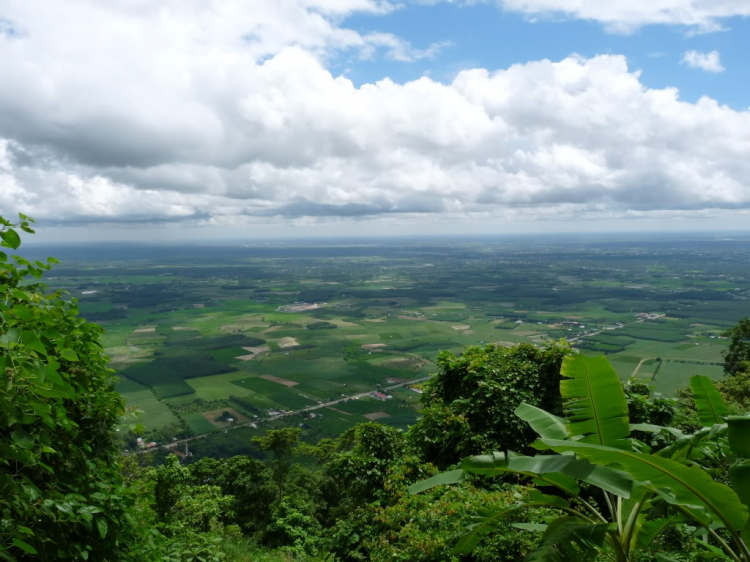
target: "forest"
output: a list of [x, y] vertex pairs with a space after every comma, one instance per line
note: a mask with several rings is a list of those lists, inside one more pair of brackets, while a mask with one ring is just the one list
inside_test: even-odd
[[[728, 307], [708, 305], [713, 292], [664, 297], [663, 306], [680, 311], [679, 298], [693, 318], [706, 318], [703, 327], [664, 319], [657, 308], [638, 312], [652, 316], [607, 334], [597, 345], [623, 349], [637, 340], [658, 342], [670, 355], [654, 357], [646, 368], [675, 375], [669, 393], [656, 392], [654, 377], [637, 376], [651, 356], [618, 360], [634, 369], [618, 370], [617, 351], [579, 346], [586, 334], [568, 335], [563, 311], [547, 311], [561, 318], [536, 341], [476, 342], [454, 339], [405, 377], [419, 405], [404, 401], [383, 414], [393, 418], [408, 407], [411, 415], [391, 424], [376, 416], [327, 433], [314, 425], [315, 415], [338, 405], [275, 419], [263, 419], [263, 408], [282, 407], [266, 396], [276, 382], [252, 372], [240, 373], [250, 393], [237, 383], [234, 395], [171, 403], [184, 418], [211, 406], [216, 423], [229, 423], [228, 399], [249, 416], [258, 411], [257, 427], [213, 432], [190, 444], [232, 434], [223, 454], [192, 455], [160, 447], [156, 452], [132, 450], [132, 435], [153, 436], [119, 390], [126, 384], [143, 386], [167, 399], [197, 394], [190, 381], [238, 374], [225, 361], [241, 348], [268, 345], [268, 363], [283, 365], [283, 347], [246, 321], [247, 330], [206, 332], [186, 345], [175, 326], [156, 322], [141, 334], [160, 336], [148, 359], [127, 366], [124, 377], [105, 350], [113, 346], [106, 329], [82, 313], [85, 300], [41, 280], [58, 260], [16, 256], [21, 232], [33, 234], [33, 220], [21, 214], [17, 221], [1, 219], [0, 286], [0, 365], [4, 378], [0, 387], [0, 537], [0, 558], [7, 560], [181, 561], [318, 560], [360, 561], [656, 560], [750, 562], [750, 416], [750, 319], [727, 320]], [[378, 393], [380, 376], [363, 341], [354, 339], [338, 354], [353, 378], [371, 382], [360, 390]], [[417, 298], [426, 306], [453, 293], [435, 284], [392, 295], [392, 299]], [[696, 357], [690, 345], [679, 343], [691, 329], [708, 347], [720, 335], [719, 356]], [[129, 301], [132, 306], [171, 307], [157, 286]], [[348, 328], [325, 314], [310, 321], [316, 338]], [[369, 399], [341, 402], [341, 416], [374, 414]], [[490, 331], [514, 318], [508, 308], [494, 313]], [[465, 312], [449, 306], [435, 312], [456, 323]], [[283, 313], [257, 310], [284, 329]], [[585, 304], [584, 291], [570, 290], [567, 301]], [[529, 286], [523, 296], [545, 299], [555, 299]], [[723, 309], [722, 329], [704, 327]], [[369, 298], [371, 289], [349, 290], [354, 298]], [[415, 384], [420, 368], [429, 371], [429, 380]], [[236, 441], [244, 437], [247, 449], [237, 451]], [[365, 317], [373, 312], [349, 302]], [[476, 319], [480, 306], [465, 317]]]

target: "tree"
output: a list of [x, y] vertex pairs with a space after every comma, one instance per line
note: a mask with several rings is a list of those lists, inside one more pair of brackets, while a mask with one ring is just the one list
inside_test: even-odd
[[750, 371], [750, 318], [742, 318], [733, 328], [725, 332], [724, 336], [730, 338], [730, 344], [728, 349], [723, 354], [725, 361], [724, 369], [727, 374], [732, 375], [745, 371]]
[[[562, 370], [561, 392], [565, 400], [565, 419], [529, 405], [523, 404], [516, 412], [540, 435], [536, 447], [560, 454], [529, 457], [507, 453], [494, 453], [464, 460], [461, 470], [444, 473], [410, 487], [414, 494], [440, 484], [461, 481], [467, 473], [491, 476], [511, 473], [531, 477], [538, 488], [525, 498], [498, 510], [483, 513], [454, 549], [454, 553], [469, 552], [498, 526], [506, 514], [541, 506], [558, 511], [561, 515], [544, 526], [540, 544], [530, 560], [594, 560], [604, 550], [618, 562], [630, 562], [662, 532], [681, 520], [702, 528], [703, 537], [700, 541], [712, 556], [740, 562], [750, 562], [750, 553], [745, 537], [750, 499], [750, 466], [746, 460], [750, 455], [750, 417], [731, 416], [719, 393], [707, 377], [696, 376], [691, 379], [691, 387], [703, 429], [693, 435], [684, 435], [678, 430], [642, 424], [630, 426], [625, 395], [616, 374], [605, 358], [567, 357]], [[646, 445], [629, 436], [631, 430], [672, 433], [674, 443], [656, 453], [650, 451]], [[714, 480], [710, 474], [710, 463], [728, 453], [734, 461], [727, 475], [734, 489]]]
[[426, 384], [422, 400], [424, 405], [419, 421], [410, 429], [409, 436], [425, 460], [443, 468], [458, 462], [464, 456], [500, 449], [524, 450], [534, 437], [526, 424], [514, 415], [514, 411], [523, 401], [559, 413], [561, 405], [558, 388], [561, 362], [571, 349], [565, 342], [554, 342], [541, 349], [529, 344], [523, 344], [510, 348], [496, 346], [468, 347], [460, 357], [445, 351], [438, 358], [438, 373]]
[[278, 489], [278, 502], [282, 501], [284, 484], [290, 468], [289, 460], [299, 444], [301, 429], [297, 428], [285, 428], [278, 430], [269, 430], [263, 437], [253, 437], [253, 442], [255, 442], [261, 450], [270, 452], [274, 455], [273, 470]]
[[[105, 560], [116, 559], [125, 547], [132, 525], [129, 509], [134, 500], [120, 477], [115, 426], [125, 411], [123, 399], [114, 390], [115, 378], [107, 367], [108, 360], [99, 341], [103, 328], [79, 318], [75, 299], [66, 298], [62, 292], [49, 293], [40, 279], [56, 260], [50, 258], [44, 263], [0, 252], [0, 517], [0, 559], [11, 560], [31, 555], [40, 560], [82, 559]], [[0, 217], [1, 246], [15, 250], [22, 244], [17, 229], [33, 234], [32, 219], [21, 214], [16, 224]]]

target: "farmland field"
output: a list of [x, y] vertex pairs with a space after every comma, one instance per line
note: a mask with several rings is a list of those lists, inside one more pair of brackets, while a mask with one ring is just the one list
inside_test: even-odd
[[[644, 235], [627, 238], [543, 237], [448, 240], [289, 241], [198, 246], [94, 246], [39, 249], [40, 255], [56, 255], [62, 260], [49, 277], [50, 288], [66, 290], [79, 301], [80, 314], [105, 327], [104, 343], [127, 403], [143, 411], [142, 421], [153, 438], [163, 443], [180, 427], [181, 435], [213, 432], [209, 439], [223, 442], [242, 432], [220, 433], [201, 413], [228, 408], [262, 424], [274, 412], [289, 412], [336, 400], [347, 400], [319, 410], [317, 416], [289, 416], [272, 423], [303, 425], [308, 440], [335, 435], [356, 423], [371, 420], [405, 428], [417, 415], [420, 399], [407, 383], [431, 375], [440, 351], [460, 352], [467, 345], [543, 343], [564, 337], [583, 353], [607, 356], [622, 379], [634, 374], [653, 383], [656, 390], [672, 397], [694, 373], [722, 377], [723, 332], [743, 316], [750, 316], [750, 239]], [[390, 391], [391, 398], [382, 401], [367, 394], [399, 384], [407, 386]]]

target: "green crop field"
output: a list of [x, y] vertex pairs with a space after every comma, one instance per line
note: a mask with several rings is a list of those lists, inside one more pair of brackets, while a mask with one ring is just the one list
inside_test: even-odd
[[695, 375], [705, 375], [712, 379], [716, 380], [723, 377], [723, 368], [717, 365], [696, 363], [685, 363], [668, 360], [663, 363], [656, 376], [653, 380], [654, 389], [666, 396], [675, 396], [680, 388], [685, 387], [685, 382], [691, 377]]
[[[130, 405], [141, 408], [148, 430], [181, 423], [188, 434], [214, 430], [193, 414], [229, 406], [262, 420], [273, 410], [292, 411], [428, 376], [435, 372], [438, 355], [447, 350], [458, 354], [468, 345], [541, 345], [560, 338], [572, 339], [574, 347], [589, 355], [606, 354], [621, 379], [636, 373], [671, 396], [697, 371], [718, 378], [727, 343], [721, 334], [743, 315], [750, 315], [750, 281], [738, 253], [722, 252], [720, 242], [708, 241], [678, 249], [656, 238], [648, 240], [648, 252], [638, 243], [626, 240], [616, 244], [547, 240], [544, 245], [509, 240], [442, 242], [431, 245], [374, 244], [366, 246], [317, 243], [301, 245], [142, 248], [129, 257], [95, 257], [70, 249], [50, 281], [51, 289], [64, 289], [80, 300], [81, 314], [105, 326], [104, 344], [116, 371], [123, 376], [118, 386]], [[393, 398], [383, 403], [367, 397], [342, 403], [339, 413], [324, 408], [322, 417], [302, 420], [310, 435], [333, 436], [377, 411], [388, 415], [375, 420], [404, 428], [416, 418], [419, 395], [407, 389], [391, 391]]]
[[186, 414], [183, 418], [195, 435], [217, 431], [217, 428], [200, 413], [195, 413], [191, 414]]

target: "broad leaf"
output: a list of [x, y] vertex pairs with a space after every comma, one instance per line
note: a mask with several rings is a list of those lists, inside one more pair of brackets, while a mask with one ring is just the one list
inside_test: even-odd
[[583, 436], [581, 442], [624, 449], [632, 449], [631, 444], [628, 438], [630, 432], [627, 401], [619, 377], [605, 357], [591, 357], [578, 355], [566, 357], [563, 362], [561, 372], [564, 379], [559, 383], [568, 422], [568, 431], [571, 436]]
[[460, 469], [438, 474], [432, 477], [414, 484], [407, 488], [409, 493], [413, 495], [440, 485], [446, 485], [458, 483], [463, 480], [465, 474], [463, 470]]
[[750, 417], [744, 416], [730, 416], [727, 418], [728, 430], [728, 437], [730, 449], [739, 457], [744, 458], [750, 458]]
[[496, 511], [484, 510], [471, 519], [476, 522], [470, 527], [468, 532], [460, 538], [452, 552], [456, 554], [466, 554], [475, 548], [485, 536], [497, 529], [502, 523], [504, 516], [512, 512], [524, 509], [539, 507], [560, 508], [569, 506], [562, 498], [543, 494], [537, 490], [533, 490], [527, 502], [518, 503]]
[[634, 536], [634, 542], [642, 548], [647, 548], [652, 542], [668, 525], [674, 521], [674, 518], [658, 518], [660, 519], [644, 520], [640, 522]]
[[568, 438], [567, 421], [532, 405], [523, 403], [514, 411], [517, 416], [528, 423], [541, 438], [564, 439]]
[[661, 426], [652, 424], [642, 423], [637, 424], [630, 424], [631, 431], [640, 431], [648, 433], [660, 433], [663, 431], [665, 431], [677, 438], [681, 438], [684, 437], [684, 433], [677, 428]]
[[690, 378], [690, 384], [699, 418], [703, 427], [709, 427], [714, 425], [723, 423], [725, 418], [729, 413], [727, 408], [720, 394], [708, 377], [700, 375], [696, 375]]
[[67, 348], [63, 348], [60, 353], [61, 357], [69, 361], [70, 361], [74, 362], [79, 360], [78, 356], [74, 350]]
[[606, 467], [594, 465], [584, 460], [577, 459], [572, 456], [548, 455], [538, 455], [533, 457], [519, 456], [506, 456], [502, 453], [497, 452], [490, 455], [484, 455], [472, 457], [465, 459], [462, 464], [464, 471], [474, 474], [493, 476], [505, 473], [515, 473], [541, 479], [548, 485], [556, 486], [574, 495], [578, 492], [567, 489], [559, 484], [557, 477], [563, 475], [596, 486], [621, 497], [629, 498], [633, 483], [632, 479], [621, 471]]
[[632, 478], [658, 493], [668, 502], [680, 506], [701, 506], [713, 520], [720, 521], [730, 529], [737, 531], [743, 528], [748, 519], [748, 510], [730, 488], [713, 480], [709, 474], [697, 467], [689, 467], [666, 458], [580, 442], [552, 440], [544, 440], [547, 445], [558, 453], [573, 452], [594, 464], [608, 466], [616, 466], [629, 473]]
[[567, 561], [571, 560], [586, 561], [595, 559], [599, 553], [604, 541], [608, 528], [607, 523], [594, 524], [588, 523], [575, 517], [565, 516], [552, 521], [548, 526], [537, 549], [528, 555], [525, 562], [534, 562]]
[[8, 247], [13, 249], [17, 249], [21, 244], [21, 240], [19, 236], [16, 231], [12, 229], [7, 229], [9, 230], [0, 233], [0, 239], [2, 239], [2, 246]]

